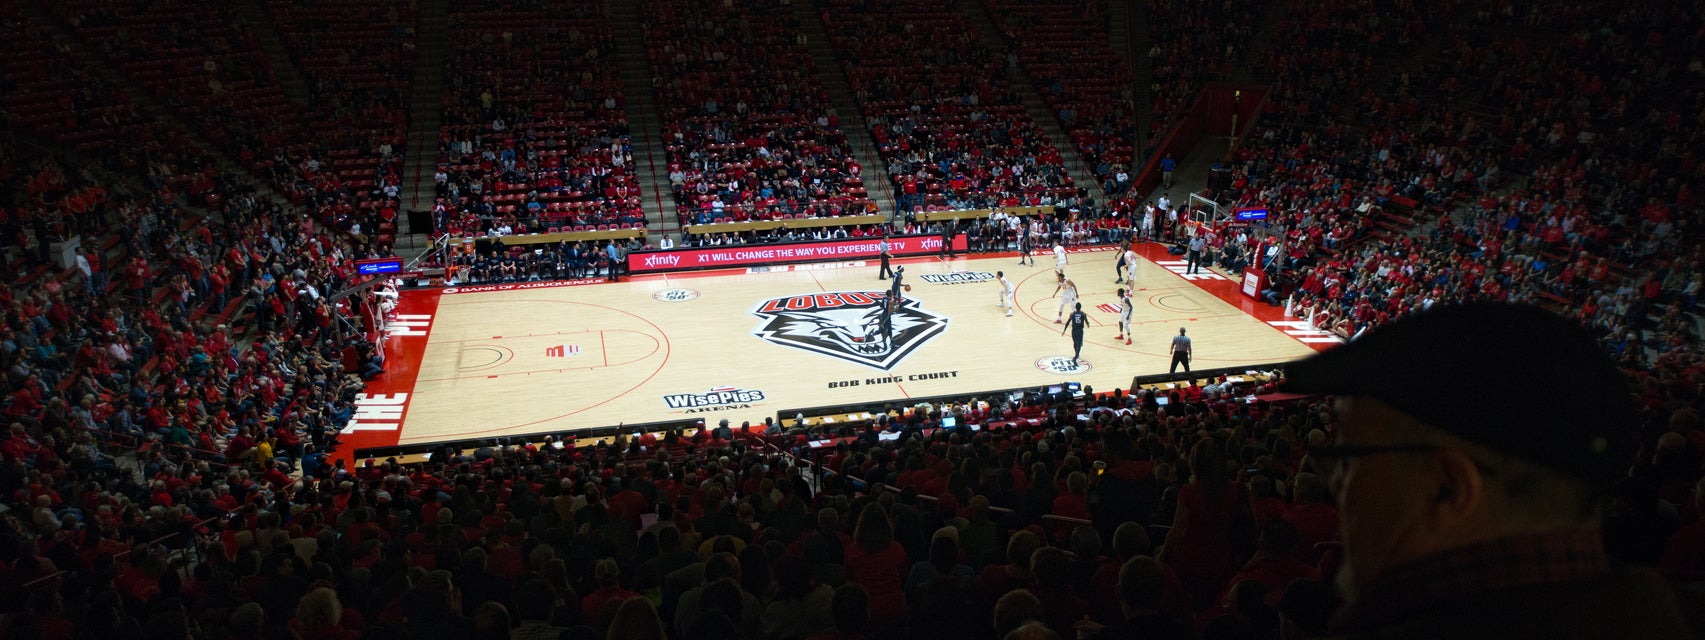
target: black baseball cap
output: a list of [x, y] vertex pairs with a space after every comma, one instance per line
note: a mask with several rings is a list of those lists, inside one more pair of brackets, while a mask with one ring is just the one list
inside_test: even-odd
[[1626, 377], [1592, 335], [1575, 321], [1537, 307], [1502, 303], [1439, 305], [1372, 330], [1352, 342], [1286, 366], [1286, 391], [1372, 397], [1432, 426], [1507, 455], [1529, 460], [1585, 480], [1604, 481], [1618, 477], [1628, 467], [1622, 443], [1636, 432], [1637, 415]]

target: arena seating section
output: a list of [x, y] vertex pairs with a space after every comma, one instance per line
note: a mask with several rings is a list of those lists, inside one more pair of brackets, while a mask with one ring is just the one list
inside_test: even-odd
[[480, 234], [504, 226], [518, 233], [548, 231], [552, 228], [582, 230], [645, 225], [638, 182], [632, 171], [633, 156], [607, 3], [600, 0], [549, 8], [523, 2], [459, 3], [451, 8], [452, 41], [437, 170], [445, 175], [438, 188], [437, 229], [456, 235]]
[[[1235, 402], [1275, 388], [1193, 380], [1158, 400], [1119, 392], [1078, 399], [963, 397], [895, 412], [903, 440], [881, 440], [863, 425], [684, 428], [562, 448], [487, 440], [445, 446], [428, 460], [337, 467], [327, 462], [363, 377], [378, 367], [360, 298], [327, 299], [354, 282], [353, 260], [383, 254], [396, 210], [417, 4], [386, 1], [262, 3], [313, 96], [292, 105], [251, 30], [228, 3], [0, 0], [2, 114], [13, 133], [0, 138], [0, 244], [6, 251], [0, 357], [7, 379], [0, 438], [0, 636], [194, 638], [301, 638], [812, 637], [1000, 637], [1030, 617], [1063, 636], [1124, 619], [1114, 582], [1125, 561], [1158, 554], [1157, 608], [1183, 638], [1277, 638], [1280, 610], [1292, 628], [1315, 632], [1331, 608], [1338, 513], [1305, 458], [1331, 439], [1327, 405], [1311, 397]], [[1696, 110], [1705, 100], [1697, 3], [1664, 0], [1628, 5], [1497, 0], [1485, 4], [1289, 2], [1268, 51], [1241, 51], [1249, 27], [1220, 29], [1217, 14], [1257, 10], [1239, 1], [1210, 3], [1146, 2], [1157, 58], [1154, 134], [1178, 117], [1197, 85], [1241, 66], [1277, 82], [1269, 110], [1235, 150], [1222, 204], [1271, 207], [1287, 263], [1275, 300], [1318, 327], [1347, 337], [1432, 303], [1477, 299], [1527, 301], [1574, 314], [1626, 365], [1644, 410], [1643, 453], [1619, 488], [1607, 540], [1615, 558], [1702, 580], [1699, 522], [1701, 352], [1696, 315], [1701, 276]], [[1129, 140], [1109, 53], [1096, 43], [1026, 51], [1026, 33], [1104, 41], [1102, 5], [982, 0], [1008, 41], [986, 44], [955, 7], [916, 0], [822, 0], [816, 4], [843, 68], [815, 69], [787, 3], [646, 3], [647, 43], [681, 221], [697, 221], [707, 192], [739, 181], [720, 218], [857, 212], [865, 178], [892, 181], [907, 210], [1069, 198], [1077, 191], [1001, 72], [1012, 51], [1093, 165], [1139, 161], [1152, 140]], [[551, 6], [515, 0], [451, 7], [452, 43], [439, 144], [439, 224], [449, 234], [644, 225], [606, 1]], [[1209, 481], [1235, 493], [1250, 518], [1232, 531], [1171, 530], [1179, 499]], [[870, 131], [842, 132], [818, 75], [845, 72]], [[41, 260], [47, 240], [80, 234], [94, 277]], [[888, 167], [857, 167], [846, 135], [871, 135]], [[800, 195], [774, 170], [786, 166], [822, 183]], [[1084, 242], [1119, 236], [1117, 228], [1062, 227]], [[1244, 247], [1258, 265], [1275, 239], [1253, 233]], [[1091, 213], [1132, 213], [1143, 205], [1129, 196]], [[946, 414], [978, 431], [937, 429]]]
[[312, 111], [305, 125], [311, 143], [326, 149], [326, 170], [357, 191], [353, 204], [365, 211], [363, 227], [375, 234], [378, 246], [387, 247], [394, 243], [407, 129], [406, 102], [410, 95], [415, 57], [414, 26], [417, 20], [415, 10], [407, 4], [388, 0], [359, 0], [330, 3], [307, 3], [273, 0], [264, 4], [296, 65], [309, 83], [309, 107]]
[[728, 3], [679, 1], [645, 3], [646, 36], [674, 200], [681, 224], [863, 214], [869, 199], [857, 165], [792, 11], [775, 0]]
[[147, 148], [161, 166], [188, 169], [191, 163], [186, 155], [190, 146], [175, 130], [157, 125], [137, 108], [134, 97], [85, 66], [79, 59], [62, 54], [39, 30], [26, 28], [28, 21], [15, 1], [0, 2], [0, 35], [8, 44], [7, 62], [0, 70], [6, 83], [4, 102], [10, 125], [93, 158], [99, 158], [115, 169], [125, 150]]
[[1060, 155], [1029, 116], [1001, 72], [1005, 56], [982, 41], [965, 17], [939, 4], [912, 0], [829, 0], [819, 3], [825, 24], [875, 142], [886, 163], [900, 207], [907, 210], [942, 210], [1004, 203], [1028, 205], [1076, 196], [1076, 189], [1063, 170]]

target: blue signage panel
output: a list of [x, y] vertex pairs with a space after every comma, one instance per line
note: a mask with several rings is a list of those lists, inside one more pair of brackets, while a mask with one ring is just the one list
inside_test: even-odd
[[397, 273], [401, 272], [403, 264], [401, 258], [382, 258], [384, 259], [363, 260], [357, 262], [358, 273], [362, 275], [376, 275]]
[[1246, 222], [1258, 220], [1263, 220], [1268, 217], [1269, 209], [1265, 208], [1240, 208], [1235, 211], [1235, 217], [1238, 222]]

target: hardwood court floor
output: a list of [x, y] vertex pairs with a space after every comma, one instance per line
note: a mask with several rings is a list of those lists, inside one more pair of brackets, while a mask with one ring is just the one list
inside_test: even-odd
[[[1071, 337], [1061, 335], [1051, 256], [1038, 256], [1036, 266], [1020, 266], [1012, 255], [895, 260], [906, 267], [905, 281], [913, 287], [906, 310], [896, 315], [893, 342], [876, 337], [877, 305], [871, 293], [887, 290], [873, 261], [633, 277], [620, 282], [578, 286], [468, 287], [405, 294], [437, 297], [411, 388], [391, 388], [410, 394], [396, 434], [398, 444], [546, 432], [677, 419], [756, 421], [782, 410], [857, 402], [883, 401], [1076, 381], [1104, 390], [1126, 386], [1133, 376], [1165, 372], [1170, 362], [1169, 341], [1184, 326], [1195, 343], [1195, 369], [1285, 361], [1311, 354], [1315, 349], [1255, 316], [1247, 300], [1235, 307], [1235, 284], [1221, 280], [1217, 295], [1146, 259], [1139, 262], [1136, 281], [1133, 345], [1116, 340], [1116, 305], [1112, 252], [1072, 253], [1067, 270], [1091, 319], [1079, 368], [1070, 368]], [[998, 308], [997, 270], [1017, 285], [1015, 315], [1008, 317]]]

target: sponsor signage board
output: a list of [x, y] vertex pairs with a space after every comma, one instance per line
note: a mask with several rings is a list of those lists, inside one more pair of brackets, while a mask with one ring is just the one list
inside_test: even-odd
[[[697, 248], [660, 251], [633, 252], [628, 255], [628, 269], [632, 273], [674, 270], [747, 266], [765, 264], [879, 257], [882, 237], [779, 244], [766, 244]], [[917, 255], [941, 251], [940, 235], [894, 236], [889, 238], [891, 255]], [[955, 251], [966, 252], [966, 237], [958, 234], [953, 240]]]

